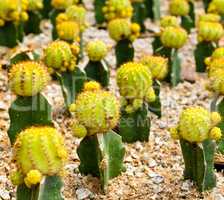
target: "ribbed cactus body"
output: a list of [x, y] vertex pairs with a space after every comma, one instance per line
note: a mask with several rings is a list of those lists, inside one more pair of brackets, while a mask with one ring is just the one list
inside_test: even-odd
[[52, 6], [57, 9], [62, 10], [63, 10], [70, 6], [74, 3], [74, 0], [52, 0], [51, 3]]
[[168, 72], [168, 59], [158, 56], [145, 56], [141, 59], [141, 63], [149, 68], [152, 74], [152, 77], [153, 79], [162, 80], [167, 76]]
[[28, 10], [33, 11], [34, 11], [42, 9], [44, 5], [43, 4], [43, 0], [28, 0]]
[[178, 27], [180, 25], [177, 17], [173, 16], [164, 16], [160, 21], [160, 26], [164, 28], [172, 26], [173, 27]]
[[188, 15], [189, 11], [190, 11], [190, 7], [188, 3], [188, 0], [171, 0], [169, 7], [169, 12], [170, 10], [171, 15], [180, 16], [184, 16]]
[[188, 36], [186, 31], [183, 29], [179, 27], [166, 27], [162, 32], [160, 38], [162, 43], [165, 47], [178, 49], [182, 47], [187, 41]]
[[202, 15], [199, 16], [199, 22], [203, 21], [208, 22], [220, 22], [221, 18], [220, 15], [209, 13]]
[[224, 95], [224, 71], [223, 69], [221, 70], [216, 70], [211, 74], [209, 78], [210, 82], [209, 87], [215, 92], [221, 95]]
[[215, 59], [210, 62], [207, 67], [208, 72], [208, 76], [211, 77], [213, 76], [214, 77], [216, 73], [216, 71], [219, 71], [224, 69], [224, 58], [218, 58], [220, 59]]
[[[29, 175], [27, 178], [33, 174], [28, 174], [34, 170], [38, 171], [42, 175], [48, 176], [59, 175], [63, 168], [64, 162], [67, 157], [67, 153], [64, 146], [63, 142], [63, 138], [59, 132], [55, 128], [49, 127], [31, 127], [26, 129], [19, 134], [13, 147], [14, 151], [14, 157], [18, 170], [25, 176]], [[33, 176], [38, 173], [34, 172]]]
[[31, 96], [35, 95], [43, 90], [48, 83], [50, 79], [49, 75], [44, 65], [31, 61], [26, 61], [13, 65], [9, 73], [9, 84], [12, 91], [16, 94], [22, 96]]
[[224, 13], [224, 0], [212, 0], [209, 5], [208, 10], [208, 12], [215, 13], [219, 13], [217, 14], [223, 15]]
[[133, 10], [130, 0], [107, 0], [106, 3], [105, 7], [103, 9], [104, 14], [106, 19], [109, 20], [111, 20], [117, 18], [131, 18]]
[[107, 48], [106, 44], [102, 41], [100, 40], [96, 40], [94, 41], [90, 41], [87, 45], [86, 49], [87, 53], [88, 56], [91, 61], [99, 61], [103, 59], [107, 54]]

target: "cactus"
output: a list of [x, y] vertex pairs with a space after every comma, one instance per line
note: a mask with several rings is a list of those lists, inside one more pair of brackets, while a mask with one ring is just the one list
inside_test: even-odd
[[152, 86], [152, 80], [151, 73], [148, 67], [142, 64], [134, 63], [130, 62], [122, 65], [118, 70], [116, 79], [119, 90], [121, 97], [122, 113], [120, 122], [119, 127], [119, 133], [122, 137], [122, 140], [126, 142], [133, 142], [138, 140], [143, 141], [148, 141], [149, 136], [150, 122], [148, 115], [148, 106], [156, 100], [156, 96]]
[[147, 14], [148, 17], [155, 21], [158, 21], [160, 18], [160, 0], [144, 0], [146, 6]]
[[134, 23], [130, 23], [128, 20], [124, 19], [113, 19], [115, 20], [111, 20], [108, 25], [109, 36], [117, 42], [115, 49], [116, 59], [117, 63], [116, 64], [118, 68], [121, 64], [122, 64], [129, 61], [132, 61], [134, 56], [134, 50], [132, 42], [140, 35], [140, 27], [138, 24]]
[[160, 25], [162, 28], [171, 27], [169, 26], [173, 27], [177, 27], [181, 25], [179, 23], [177, 17], [173, 16], [165, 16], [161, 18], [160, 23]]
[[216, 13], [222, 16], [224, 15], [224, 1], [222, 0], [211, 0], [211, 1], [208, 6], [208, 12], [211, 13]]
[[56, 76], [61, 85], [62, 90], [66, 106], [68, 109], [69, 105], [74, 101], [74, 99], [79, 91], [80, 92], [83, 86], [83, 84], [86, 78], [85, 73], [76, 66], [77, 64], [78, 55], [79, 51], [79, 48], [75, 43], [71, 44], [71, 45], [63, 41], [56, 41], [54, 42], [53, 42], [45, 49], [44, 54], [44, 61], [47, 66], [52, 74]]
[[170, 128], [171, 137], [175, 139], [179, 139], [181, 144], [182, 152], [184, 158], [185, 166], [184, 176], [186, 179], [190, 179], [195, 182], [197, 186], [199, 191], [203, 191], [211, 189], [216, 186], [216, 180], [213, 168], [214, 166], [215, 140], [219, 140], [222, 135], [221, 131], [216, 125], [220, 122], [221, 118], [219, 114], [215, 112], [210, 113], [205, 109], [201, 107], [191, 107], [184, 110], [181, 115], [180, 120], [176, 128]]
[[116, 126], [119, 120], [119, 104], [114, 95], [109, 92], [104, 91], [100, 89], [99, 84], [96, 84], [96, 82], [90, 82], [85, 85], [85, 91], [79, 95], [74, 104], [70, 108], [71, 112], [74, 112], [74, 121], [71, 127], [75, 136], [80, 137], [84, 137], [79, 146], [77, 150], [78, 155], [80, 159], [80, 164], [79, 169], [82, 174], [90, 174], [96, 176], [100, 178], [101, 185], [104, 191], [106, 191], [109, 180], [119, 175], [123, 169], [123, 161], [125, 150], [121, 140], [121, 137], [111, 130]]
[[41, 126], [37, 127], [33, 126], [25, 129], [19, 133], [13, 146], [13, 153], [14, 151], [13, 159], [16, 163], [17, 171], [11, 173], [10, 180], [11, 178], [12, 183], [18, 186], [17, 191], [17, 200], [27, 200], [36, 199], [40, 200], [44, 199], [57, 200], [62, 200], [61, 191], [62, 184], [61, 182], [60, 175], [63, 170], [63, 165], [67, 158], [67, 153], [64, 146], [63, 141], [63, 137], [58, 133], [56, 129], [51, 127], [45, 126]]
[[87, 54], [89, 58], [89, 61], [84, 70], [85, 70], [86, 74], [89, 79], [98, 81], [103, 87], [107, 87], [109, 83], [109, 69], [106, 62], [105, 63], [104, 58], [107, 54], [107, 47], [105, 43], [99, 40], [95, 40], [88, 43], [86, 48]]

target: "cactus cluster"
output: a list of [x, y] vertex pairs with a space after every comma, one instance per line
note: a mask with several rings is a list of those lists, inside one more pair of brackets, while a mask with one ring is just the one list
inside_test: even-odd
[[88, 56], [90, 60], [95, 62], [98, 61], [102, 60], [107, 54], [107, 47], [105, 43], [103, 41], [99, 40], [94, 40], [96, 41], [91, 41], [87, 44], [86, 51]]
[[169, 6], [169, 10], [171, 14], [171, 15], [178, 16], [184, 16], [188, 15], [189, 11], [190, 11], [190, 7], [188, 3], [188, 0], [171, 0]]
[[31, 127], [26, 129], [19, 134], [13, 147], [14, 156], [13, 158], [16, 164], [17, 171], [11, 174], [11, 179], [14, 185], [19, 185], [24, 182], [28, 188], [31, 188], [32, 186], [40, 183], [43, 176], [49, 176], [60, 175], [63, 170], [64, 164], [67, 158], [67, 152], [65, 148], [62, 135], [54, 128], [45, 126]]
[[33, 96], [42, 91], [48, 83], [50, 79], [50, 77], [45, 66], [39, 63], [32, 61], [26, 61], [22, 62], [17, 63], [19, 64], [14, 64], [11, 68], [9, 72], [9, 85], [11, 89], [16, 95], [23, 96]]
[[46, 49], [44, 51], [44, 61], [49, 70], [50, 73], [54, 73], [56, 71], [60, 72], [64, 72], [68, 70], [71, 71], [72, 71], [75, 69], [76, 65], [76, 63], [79, 51], [79, 47], [75, 43], [71, 44], [71, 45], [66, 42], [62, 41], [55, 41], [51, 43], [50, 43]]
[[130, 0], [107, 0], [105, 6], [103, 8], [104, 15], [107, 20], [109, 21], [116, 18], [130, 18], [132, 17], [133, 9]]

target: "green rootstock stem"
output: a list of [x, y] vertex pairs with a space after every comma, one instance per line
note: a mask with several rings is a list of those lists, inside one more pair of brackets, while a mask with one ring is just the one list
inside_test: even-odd
[[86, 75], [88, 80], [94, 80], [98, 82], [104, 87], [108, 87], [109, 83], [109, 78], [110, 76], [109, 69], [106, 62], [103, 60], [95, 62], [91, 61], [89, 61], [89, 62], [85, 68]]
[[121, 117], [118, 129], [119, 136], [120, 134], [124, 142], [132, 143], [138, 141], [148, 141], [149, 139], [150, 129], [151, 123], [150, 119], [148, 115], [148, 105], [144, 104], [143, 107], [138, 110], [134, 112], [129, 114], [122, 108]]
[[194, 2], [189, 1], [190, 9], [189, 15], [185, 16], [182, 16], [181, 19], [181, 25], [189, 34], [190, 32], [190, 30], [195, 27], [195, 15]]
[[17, 190], [16, 199], [19, 200], [64, 200], [61, 193], [61, 189], [63, 185], [60, 177], [56, 176], [46, 176], [48, 177], [44, 177], [43, 181], [37, 186], [31, 188], [27, 188], [24, 184], [20, 186], [18, 186]]
[[215, 142], [214, 142], [210, 140], [206, 140], [202, 143], [201, 144], [189, 143], [189, 142], [185, 140], [181, 140], [180, 142], [185, 165], [184, 175], [185, 179], [189, 179], [193, 181], [197, 186], [199, 191], [204, 191], [209, 190], [216, 186], [216, 178], [214, 172], [214, 161], [215, 145], [216, 147]]
[[155, 21], [158, 21], [160, 18], [160, 0], [145, 0], [145, 3], [147, 12], [147, 16]]
[[44, 96], [39, 93], [35, 96], [31, 97], [24, 97], [18, 96], [16, 100], [14, 101], [9, 109], [10, 125], [8, 132], [8, 135], [12, 144], [14, 143], [17, 135], [20, 132], [24, 129], [33, 125], [52, 125], [51, 107], [50, 105]]
[[198, 43], [194, 52], [194, 54], [196, 65], [196, 72], [205, 72], [206, 70], [205, 58], [210, 57], [212, 53], [216, 47], [216, 45], [212, 42], [207, 42], [203, 41]]
[[41, 11], [41, 15], [42, 15], [44, 19], [48, 19], [49, 18], [49, 14], [52, 9], [53, 9], [51, 5], [51, 0], [43, 0], [44, 4], [44, 7]]
[[27, 14], [29, 14], [29, 19], [24, 25], [24, 29], [26, 34], [32, 33], [37, 34], [39, 34], [41, 31], [40, 27], [40, 23], [42, 19], [41, 13], [38, 11], [31, 11]]
[[124, 39], [117, 42], [117, 44], [115, 48], [116, 60], [116, 65], [118, 69], [122, 64], [123, 64], [127, 62], [132, 61], [134, 57], [134, 48], [132, 42], [128, 39]]
[[56, 28], [56, 19], [59, 14], [63, 12], [63, 10], [52, 9], [50, 13], [49, 12], [49, 16], [52, 26], [53, 26], [52, 33], [52, 39], [55, 40], [59, 37], [58, 36]]
[[211, 1], [212, 0], [203, 0], [204, 7], [206, 12], [207, 12], [208, 6]]
[[106, 0], [94, 0], [95, 13], [95, 17], [97, 24], [101, 24], [105, 22], [105, 18], [104, 15], [103, 10], [102, 10], [105, 5]]
[[112, 131], [108, 131], [107, 133], [90, 136], [85, 137], [81, 142], [77, 150], [78, 155], [80, 159], [80, 164], [79, 169], [81, 173], [86, 175], [89, 174], [100, 178], [101, 185], [103, 190], [106, 191], [109, 180], [119, 175], [122, 171], [124, 169], [123, 162], [125, 151], [124, 145], [122, 143], [121, 137]]
[[145, 4], [142, 2], [135, 2], [133, 3], [132, 4], [132, 5], [134, 9], [133, 18], [132, 16], [132, 21], [138, 23], [141, 27], [141, 32], [145, 32], [145, 28], [146, 30], [144, 23], [145, 20], [147, 16], [147, 12]]

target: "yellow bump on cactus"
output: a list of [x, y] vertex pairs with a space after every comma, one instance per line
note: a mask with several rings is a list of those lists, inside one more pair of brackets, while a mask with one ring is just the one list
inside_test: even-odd
[[101, 90], [96, 90], [98, 91], [86, 91], [79, 94], [75, 102], [75, 110], [74, 115], [77, 122], [77, 124], [83, 125], [86, 129], [88, 131], [88, 135], [91, 135], [99, 133], [104, 133], [114, 128], [117, 124], [119, 120], [120, 112], [120, 106], [118, 101], [115, 96], [109, 92]]
[[73, 21], [64, 21], [56, 25], [56, 27], [58, 35], [59, 38], [66, 41], [79, 41], [80, 28], [77, 22]]
[[224, 58], [224, 47], [220, 47], [216, 49], [215, 49], [213, 53], [212, 54], [211, 58], [212, 60], [222, 58]]
[[95, 62], [98, 61], [102, 60], [107, 54], [107, 47], [105, 43], [103, 41], [99, 40], [93, 40], [95, 41], [91, 41], [87, 44], [86, 51], [88, 56], [90, 60]]
[[170, 134], [172, 139], [177, 140], [181, 139], [180, 138], [177, 127], [173, 127], [169, 129]]
[[147, 102], [150, 103], [155, 101], [156, 99], [156, 95], [154, 89], [151, 87], [150, 87], [147, 92], [146, 97], [145, 97]]
[[141, 99], [134, 99], [132, 104], [134, 109], [137, 110], [142, 107], [143, 103], [143, 100]]
[[[21, 171], [24, 176], [28, 176], [28, 173], [32, 170], [37, 170], [44, 176], [49, 176], [58, 175], [63, 168], [65, 162], [67, 158], [67, 154], [65, 149], [63, 137], [55, 128], [46, 126], [41, 126], [37, 127], [31, 127], [26, 129], [18, 134], [16, 141], [13, 147], [14, 153], [14, 158], [17, 168]], [[28, 177], [27, 183], [29, 183], [29, 179]]]
[[134, 33], [139, 33], [141, 29], [140, 25], [137, 23], [132, 23], [131, 26], [131, 31]]
[[24, 178], [22, 173], [19, 171], [15, 171], [10, 174], [10, 179], [13, 185], [17, 186], [22, 184], [24, 182]]
[[201, 21], [200, 23], [199, 21], [198, 32], [198, 40], [199, 42], [204, 41], [210, 42], [212, 41], [216, 42], [221, 39], [222, 35], [223, 37], [224, 32], [223, 28], [221, 24], [216, 22], [207, 22]]
[[133, 9], [130, 0], [107, 0], [106, 3], [105, 8], [104, 6], [103, 10], [105, 17], [108, 21], [112, 20], [116, 18], [130, 18], [132, 17]]
[[179, 27], [179, 25], [180, 25], [177, 17], [173, 16], [164, 16], [160, 21], [160, 26], [164, 28], [171, 26], [174, 27]]
[[209, 3], [208, 12], [211, 13], [216, 13], [222, 15], [224, 14], [224, 1], [222, 0], [213, 0]]
[[125, 97], [121, 96], [120, 99], [120, 103], [121, 107], [123, 107], [127, 105], [128, 103], [127, 99]]
[[[208, 77], [216, 77], [216, 74], [217, 76], [219, 72], [217, 73], [215, 72], [217, 71], [224, 70], [224, 58], [218, 58], [220, 59], [216, 58], [218, 59], [209, 60], [209, 62], [207, 59], [206, 63], [208, 64], [207, 67], [208, 73]], [[222, 76], [221, 74], [220, 79]]]
[[210, 72], [209, 77], [209, 88], [207, 89], [214, 91], [216, 93], [221, 94], [219, 95], [224, 95], [224, 70], [222, 69], [217, 69], [217, 70]]
[[222, 119], [219, 113], [217, 112], [212, 112], [211, 115], [211, 119], [212, 123], [214, 126], [220, 123]]
[[128, 39], [131, 34], [131, 24], [128, 20], [124, 19], [113, 19], [115, 20], [111, 20], [108, 25], [108, 29], [110, 37], [116, 41], [119, 41], [123, 39]]
[[61, 13], [57, 15], [59, 16], [56, 17], [56, 24], [59, 24], [65, 21], [68, 21], [69, 20], [67, 15], [65, 13]]
[[118, 69], [116, 78], [119, 89], [121, 96], [122, 96], [128, 99], [144, 99], [147, 95], [147, 93], [149, 89], [152, 85], [152, 78], [151, 73], [147, 66], [144, 65], [140, 63], [133, 62], [129, 62], [129, 63], [124, 64]]
[[162, 32], [160, 38], [162, 43], [165, 47], [178, 49], [182, 47], [187, 41], [188, 37], [187, 33], [183, 28], [179, 27], [166, 27]]
[[55, 8], [60, 10], [64, 10], [65, 9], [73, 4], [73, 0], [52, 0], [51, 3], [51, 5]]
[[94, 81], [89, 81], [90, 82], [86, 82], [84, 85], [84, 91], [96, 91], [101, 89], [101, 86], [98, 82]]
[[9, 72], [9, 85], [11, 89], [16, 95], [23, 96], [33, 96], [42, 91], [47, 85], [50, 79], [50, 77], [45, 66], [39, 63], [32, 61], [26, 61], [15, 64], [11, 67], [11, 68]]
[[36, 185], [40, 183], [42, 179], [42, 174], [37, 170], [30, 170], [27, 174], [24, 180], [25, 183], [28, 188], [30, 188], [34, 185]]
[[21, 20], [23, 21], [27, 21], [29, 18], [29, 16], [27, 12], [22, 12], [21, 15]]
[[42, 9], [44, 5], [43, 4], [43, 0], [28, 0], [28, 10], [33, 11], [34, 11]]
[[144, 65], [148, 67], [150, 70], [152, 74], [152, 77], [153, 79], [162, 80], [167, 76], [168, 72], [168, 59], [164, 58], [165, 57], [155, 56], [147, 55], [143, 57], [140, 62]]
[[134, 113], [136, 109], [132, 106], [134, 105], [127, 105], [125, 108], [125, 112], [129, 114], [133, 113], [133, 111]]
[[221, 16], [216, 14], [208, 13], [204, 14], [199, 16], [199, 23], [200, 21], [211, 22], [220, 22], [221, 18]]
[[44, 61], [46, 65], [48, 68], [52, 68], [57, 71], [61, 72], [66, 70], [73, 71], [76, 66], [77, 57], [78, 56], [73, 54], [75, 51], [76, 44], [69, 45], [67, 42], [61, 41], [55, 41], [51, 43], [50, 43], [46, 49], [44, 51]]
[[74, 103], [69, 106], [69, 111], [71, 112], [75, 112], [76, 106]]
[[188, 15], [189, 11], [190, 11], [190, 7], [188, 1], [189, 0], [171, 0], [169, 6], [169, 10], [171, 14], [171, 15], [180, 16], [184, 16]]
[[86, 127], [80, 124], [76, 124], [78, 123], [74, 122], [71, 127], [71, 129], [73, 133], [74, 136], [80, 138], [84, 138], [87, 134], [87, 129], [85, 128]]
[[221, 139], [222, 135], [221, 129], [217, 127], [215, 127], [211, 129], [209, 137], [214, 140], [218, 140]]

